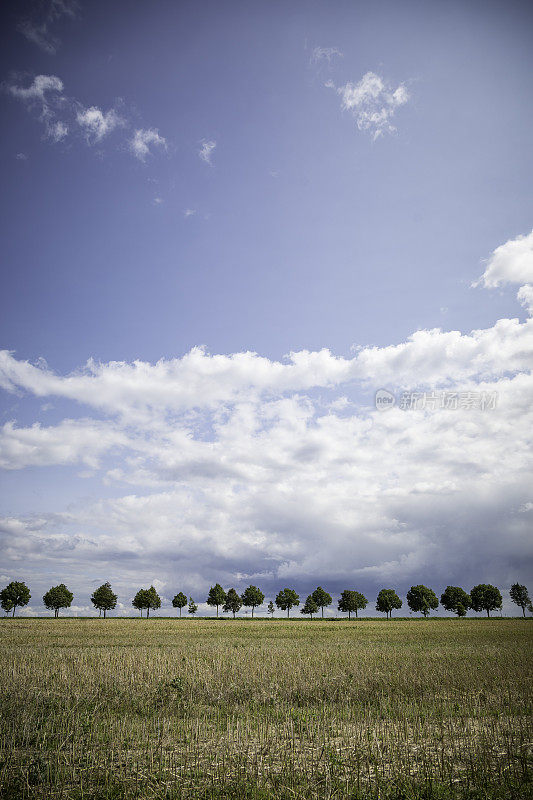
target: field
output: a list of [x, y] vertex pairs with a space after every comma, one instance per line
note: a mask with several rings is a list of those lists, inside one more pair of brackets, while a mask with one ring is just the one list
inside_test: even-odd
[[528, 620], [375, 620], [353, 621], [211, 620], [27, 619], [0, 619], [0, 682], [2, 719], [0, 730], [0, 796], [6, 800], [22, 798], [251, 798], [270, 800], [302, 798], [396, 798], [529, 798], [533, 795], [530, 770], [533, 729], [530, 706], [533, 626]]

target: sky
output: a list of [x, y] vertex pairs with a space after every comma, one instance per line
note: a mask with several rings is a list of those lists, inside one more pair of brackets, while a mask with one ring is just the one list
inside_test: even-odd
[[258, 584], [269, 599], [287, 585], [304, 597], [321, 584], [337, 599], [342, 588], [358, 588], [374, 605], [378, 589], [394, 587], [404, 599], [410, 585], [424, 583], [440, 594], [447, 585], [496, 584], [504, 595], [504, 613], [515, 613], [507, 594], [512, 582], [533, 584], [533, 401], [533, 175], [531, 148], [533, 73], [533, 7], [513, 0], [269, 2], [10, 0], [2, 5], [0, 86], [2, 195], [0, 219], [2, 280], [0, 324], [0, 584], [25, 579], [33, 595], [25, 614], [45, 614], [41, 597], [50, 586], [64, 581], [75, 594], [71, 615], [91, 614], [90, 593], [108, 579], [119, 596], [118, 614], [131, 614], [131, 598], [140, 586], [156, 585], [168, 615], [173, 594], [181, 590], [201, 605], [214, 582], [238, 589]]

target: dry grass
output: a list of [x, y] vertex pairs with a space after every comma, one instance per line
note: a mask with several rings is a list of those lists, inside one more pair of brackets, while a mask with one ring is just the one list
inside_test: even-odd
[[255, 798], [261, 800], [288, 798], [529, 798], [533, 792], [528, 764], [533, 738], [530, 710], [532, 625], [529, 621], [509, 620], [275, 621], [8, 619], [0, 620], [1, 663], [0, 784], [3, 798]]

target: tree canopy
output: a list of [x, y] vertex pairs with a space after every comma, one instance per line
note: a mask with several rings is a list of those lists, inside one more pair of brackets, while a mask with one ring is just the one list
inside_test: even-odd
[[147, 617], [149, 616], [150, 609], [156, 609], [161, 607], [161, 601], [159, 596], [153, 585], [148, 589], [140, 589], [135, 596], [131, 604], [137, 609], [140, 610], [142, 617], [142, 610], [146, 609]]
[[23, 607], [27, 605], [31, 597], [30, 591], [24, 582], [14, 581], [6, 586], [0, 593], [0, 604], [3, 610], [9, 613], [11, 610], [14, 616], [17, 607]]
[[313, 595], [309, 595], [306, 600], [304, 605], [299, 613], [306, 615], [310, 615], [311, 619], [314, 614], [318, 613], [319, 607], [314, 599]]
[[96, 609], [103, 613], [104, 619], [106, 616], [106, 611], [115, 609], [117, 601], [117, 595], [113, 592], [109, 582], [105, 582], [92, 593], [91, 600]]
[[440, 603], [434, 591], [424, 585], [417, 585], [411, 587], [407, 594], [407, 602], [410, 609], [415, 613], [420, 612], [426, 617], [427, 617], [432, 609], [436, 609]]
[[246, 588], [242, 595], [242, 604], [246, 607], [252, 607], [252, 617], [253, 619], [254, 609], [263, 604], [265, 598], [263, 592], [255, 586], [251, 585]]
[[174, 597], [172, 601], [172, 605], [174, 608], [178, 608], [180, 613], [180, 618], [182, 615], [182, 610], [187, 604], [187, 596], [182, 592], [178, 592]]
[[209, 591], [208, 596], [206, 601], [208, 606], [216, 607], [217, 619], [219, 615], [219, 606], [223, 605], [226, 599], [226, 593], [221, 585], [218, 582], [215, 586], [211, 587]]
[[299, 596], [293, 589], [285, 588], [278, 593], [275, 601], [277, 606], [282, 610], [287, 610], [287, 618], [290, 614], [290, 609], [294, 606], [298, 606], [300, 601]]
[[465, 590], [460, 587], [451, 586], [447, 586], [441, 597], [440, 602], [445, 610], [455, 613], [459, 616], [465, 616], [466, 612], [471, 606], [471, 600], [470, 596]]
[[398, 609], [402, 607], [402, 602], [395, 591], [392, 589], [381, 589], [378, 595], [376, 603], [376, 610], [386, 614], [388, 619], [390, 617], [393, 609]]
[[230, 588], [227, 592], [225, 602], [223, 606], [223, 611], [227, 613], [230, 612], [233, 614], [233, 618], [235, 618], [235, 614], [239, 611], [243, 604], [242, 599], [234, 588]]
[[332, 598], [330, 594], [325, 591], [322, 587], [318, 586], [312, 594], [312, 598], [316, 604], [321, 610], [322, 618], [324, 615], [324, 607], [329, 606], [332, 602]]
[[188, 613], [190, 614], [194, 614], [197, 612], [198, 608], [197, 604], [195, 602], [191, 596], [189, 599], [188, 609]]
[[530, 606], [531, 602], [528, 592], [527, 586], [516, 583], [512, 585], [510, 592], [510, 596], [513, 602], [514, 603], [522, 608], [524, 618], [525, 616], [525, 610]]
[[488, 584], [481, 584], [474, 587], [470, 592], [471, 602], [471, 606], [474, 611], [479, 612], [485, 610], [490, 618], [490, 611], [500, 609], [502, 605], [502, 597], [500, 592], [495, 586]]
[[351, 618], [351, 613], [355, 612], [357, 618], [359, 608], [360, 609], [365, 609], [368, 603], [367, 598], [360, 592], [353, 590], [343, 590], [340, 598], [338, 602], [338, 610], [349, 614], [349, 618]]
[[60, 608], [69, 608], [73, 599], [73, 593], [63, 584], [59, 584], [58, 586], [52, 587], [47, 591], [43, 597], [43, 602], [46, 608], [54, 611], [55, 616], [57, 619]]

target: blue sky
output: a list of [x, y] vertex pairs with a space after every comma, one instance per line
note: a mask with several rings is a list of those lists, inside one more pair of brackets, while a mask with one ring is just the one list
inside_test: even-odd
[[[531, 99], [533, 86], [530, 5], [516, 2], [162, 2], [145, 3], [52, 1], [4, 3], [2, 33], [2, 268], [2, 502], [6, 548], [5, 579], [24, 575], [40, 591], [49, 580], [69, 580], [80, 597], [112, 573], [125, 599], [139, 584], [160, 580], [163, 596], [177, 583], [200, 597], [216, 578], [230, 585], [262, 581], [268, 590], [287, 580], [301, 587], [327, 581], [335, 591], [354, 581], [370, 594], [391, 580], [404, 593], [411, 583], [508, 582], [531, 577], [530, 398], [532, 243]], [[398, 394], [402, 389], [498, 392], [498, 409], [376, 413], [372, 396], [381, 385]]]

